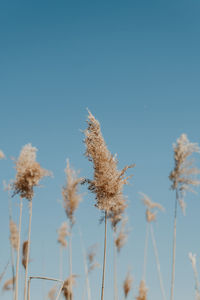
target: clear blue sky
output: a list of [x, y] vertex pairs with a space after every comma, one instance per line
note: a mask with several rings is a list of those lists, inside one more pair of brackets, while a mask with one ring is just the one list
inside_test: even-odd
[[[120, 168], [127, 164], [136, 163], [130, 185], [123, 190], [129, 200], [128, 217], [131, 230], [128, 242], [120, 254], [118, 267], [119, 291], [122, 292], [122, 282], [130, 265], [134, 280], [134, 288], [129, 299], [136, 295], [142, 274], [145, 227], [144, 208], [139, 199], [138, 192], [142, 191], [166, 208], [165, 213], [159, 214], [154, 228], [158, 245], [164, 284], [169, 298], [171, 267], [171, 257], [174, 193], [169, 190], [170, 184], [168, 176], [173, 166], [173, 155], [172, 144], [184, 131], [192, 142], [200, 142], [200, 90], [199, 86], [200, 74], [200, 2], [196, 0], [152, 1], [141, 0], [111, 1], [43, 1], [11, 1], [0, 2], [0, 119], [1, 140], [0, 147], [6, 154], [7, 160], [1, 161], [0, 181], [9, 180], [15, 177], [15, 171], [10, 157], [18, 157], [21, 147], [30, 142], [38, 148], [38, 160], [42, 166], [54, 172], [54, 179], [44, 179], [43, 187], [36, 190], [33, 206], [32, 241], [30, 271], [32, 275], [44, 274], [58, 277], [59, 253], [56, 230], [65, 219], [65, 214], [58, 200], [62, 200], [61, 189], [65, 181], [65, 160], [68, 156], [74, 168], [79, 169], [81, 176], [92, 177], [92, 167], [85, 157], [82, 130], [86, 129], [87, 107], [102, 124], [102, 131], [110, 151], [118, 154]], [[199, 194], [193, 195], [188, 194], [186, 200], [188, 204], [186, 218], [178, 212], [177, 237], [177, 254], [175, 300], [187, 300], [194, 299], [194, 282], [192, 270], [188, 257], [188, 251], [197, 253], [198, 268], [200, 272], [200, 241], [198, 237], [200, 202]], [[103, 225], [99, 225], [100, 212], [94, 207], [94, 197], [83, 187], [84, 200], [77, 211], [76, 216], [87, 247], [94, 243], [99, 243], [98, 261], [102, 262], [103, 246]], [[9, 257], [8, 201], [6, 193], [1, 189], [0, 221], [1, 235], [0, 258], [0, 273]], [[84, 273], [77, 225], [75, 225], [73, 240], [73, 264], [74, 272], [79, 275], [75, 292], [75, 299], [81, 299], [84, 282]], [[152, 244], [149, 244], [147, 275], [147, 285], [149, 289], [149, 300], [161, 300], [161, 295], [156, 270]], [[108, 269], [105, 288], [105, 300], [113, 298], [112, 279], [112, 232], [109, 231], [110, 239], [108, 249]], [[100, 299], [100, 290], [101, 270], [96, 270], [91, 278], [93, 299]], [[40, 300], [47, 291], [49, 286], [32, 286], [32, 298]], [[27, 204], [24, 200], [23, 227], [22, 238], [26, 239], [28, 224]], [[18, 198], [13, 199], [13, 218], [18, 223]], [[11, 294], [5, 293], [0, 296], [4, 300], [11, 299]], [[12, 276], [10, 268], [5, 278]], [[65, 275], [68, 270], [67, 253]]]

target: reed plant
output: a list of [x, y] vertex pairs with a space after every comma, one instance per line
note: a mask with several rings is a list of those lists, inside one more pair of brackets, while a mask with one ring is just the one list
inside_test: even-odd
[[28, 240], [27, 253], [25, 265], [25, 277], [24, 296], [24, 300], [28, 299], [27, 298], [27, 288], [28, 270], [28, 266], [30, 247], [31, 226], [32, 214], [32, 201], [34, 194], [34, 187], [39, 185], [39, 181], [45, 176], [50, 176], [52, 173], [42, 168], [38, 162], [36, 162], [36, 153], [37, 149], [30, 144], [26, 144], [22, 149], [18, 158], [15, 162], [15, 167], [17, 172], [15, 180], [12, 185], [14, 191], [13, 196], [19, 193], [20, 197], [20, 211], [19, 232], [18, 255], [17, 261], [16, 276], [16, 291], [15, 300], [18, 300], [18, 275], [20, 252], [20, 239], [21, 229], [22, 207], [22, 199], [25, 198], [29, 201], [29, 219]]
[[124, 197], [122, 193], [123, 186], [128, 183], [128, 177], [125, 177], [125, 172], [134, 165], [126, 166], [123, 170], [119, 171], [117, 168], [117, 161], [116, 157], [111, 154], [107, 147], [101, 132], [100, 124], [91, 113], [92, 112], [88, 111], [89, 114], [87, 123], [88, 125], [87, 129], [84, 131], [85, 135], [85, 141], [86, 149], [85, 156], [93, 163], [94, 175], [93, 180], [87, 179], [86, 178], [84, 182], [88, 184], [88, 189], [96, 195], [96, 202], [95, 206], [100, 210], [104, 212], [104, 220], [105, 224], [104, 237], [104, 247], [103, 270], [102, 277], [101, 300], [105, 299], [104, 298], [104, 283], [105, 277], [106, 255], [107, 229], [107, 218], [115, 216], [117, 221], [121, 219], [121, 214], [123, 213], [126, 206], [126, 202]]
[[175, 270], [176, 248], [176, 230], [177, 214], [177, 210], [178, 202], [184, 214], [186, 205], [184, 199], [185, 195], [187, 191], [193, 191], [192, 187], [200, 185], [200, 180], [196, 179], [196, 175], [200, 173], [200, 171], [194, 164], [194, 159], [191, 159], [191, 155], [194, 153], [199, 153], [200, 149], [197, 143], [191, 143], [188, 139], [186, 134], [183, 134], [177, 139], [176, 144], [173, 144], [174, 154], [174, 161], [175, 165], [172, 171], [169, 176], [169, 178], [172, 182], [171, 189], [175, 191], [176, 195], [175, 199], [174, 216], [173, 244], [172, 251], [172, 266], [171, 287], [170, 300], [174, 299]]

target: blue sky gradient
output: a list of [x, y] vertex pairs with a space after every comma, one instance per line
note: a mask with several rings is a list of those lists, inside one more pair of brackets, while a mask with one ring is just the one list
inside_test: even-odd
[[[122, 299], [122, 283], [129, 267], [134, 277], [134, 287], [128, 299], [133, 299], [137, 293], [142, 274], [145, 231], [145, 210], [140, 201], [138, 193], [142, 191], [165, 207], [165, 213], [160, 213], [154, 226], [166, 292], [168, 300], [170, 288], [174, 193], [170, 189], [168, 176], [174, 165], [172, 144], [182, 133], [186, 133], [192, 142], [200, 142], [200, 90], [199, 86], [200, 74], [200, 2], [196, 0], [152, 1], [141, 0], [111, 1], [16, 1], [11, 0], [0, 2], [0, 103], [1, 141], [0, 148], [5, 152], [7, 159], [0, 162], [1, 168], [0, 181], [14, 179], [15, 171], [11, 157], [17, 158], [22, 147], [29, 142], [38, 148], [38, 160], [44, 168], [51, 170], [54, 174], [54, 178], [43, 179], [43, 188], [37, 188], [33, 202], [32, 241], [30, 271], [32, 275], [47, 275], [53, 277], [59, 277], [59, 248], [56, 230], [66, 218], [65, 213], [59, 201], [62, 200], [61, 189], [65, 181], [65, 161], [68, 157], [74, 168], [80, 170], [80, 175], [91, 178], [93, 173], [92, 166], [84, 156], [85, 149], [82, 130], [86, 129], [87, 107], [101, 123], [104, 137], [111, 152], [118, 154], [119, 167], [136, 162], [136, 167], [131, 171], [134, 175], [124, 192], [129, 202], [128, 214], [130, 231], [128, 242], [119, 255], [118, 268], [119, 292]], [[175, 299], [187, 300], [194, 299], [194, 279], [191, 265], [188, 258], [188, 251], [197, 253], [197, 265], [200, 271], [200, 241], [198, 237], [200, 202], [199, 192], [195, 194], [187, 194], [186, 201], [188, 205], [186, 218], [178, 211], [177, 238], [177, 256], [175, 294]], [[99, 225], [100, 212], [94, 207], [94, 195], [90, 195], [85, 186], [80, 188], [84, 199], [76, 213], [77, 223], [74, 228], [73, 243], [73, 272], [79, 275], [75, 291], [75, 299], [83, 299], [84, 273], [78, 228], [79, 223], [86, 248], [95, 242], [99, 244], [98, 259], [101, 263], [103, 252], [103, 225]], [[1, 219], [0, 273], [9, 258], [8, 198], [2, 187], [0, 191], [1, 203]], [[147, 275], [148, 299], [160, 300], [161, 296], [152, 245], [150, 242], [148, 256]], [[112, 233], [109, 228], [108, 260], [105, 290], [105, 299], [113, 299], [113, 266]], [[101, 268], [91, 275], [92, 299], [100, 299]], [[37, 282], [32, 287], [32, 299], [44, 299], [50, 285]], [[26, 239], [28, 224], [27, 200], [24, 203], [22, 239]], [[16, 196], [13, 200], [13, 219], [18, 222], [18, 200]], [[1, 298], [6, 300], [11, 299], [11, 292], [1, 294]], [[68, 261], [66, 252], [65, 263], [65, 277], [68, 273]], [[5, 279], [11, 276], [10, 266]], [[196, 163], [200, 166], [198, 154]]]

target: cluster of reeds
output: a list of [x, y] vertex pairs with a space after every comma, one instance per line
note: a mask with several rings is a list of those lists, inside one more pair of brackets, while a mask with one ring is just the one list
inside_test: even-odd
[[[30, 144], [25, 145], [22, 149], [18, 158], [15, 162], [16, 176], [14, 181], [8, 186], [7, 190], [12, 190], [12, 196], [19, 195], [19, 220], [18, 225], [13, 221], [11, 208], [9, 212], [12, 277], [3, 284], [3, 291], [13, 289], [13, 299], [18, 300], [19, 288], [19, 277], [20, 255], [22, 255], [21, 262], [25, 270], [24, 291], [24, 300], [30, 300], [30, 287], [32, 279], [48, 280], [59, 283], [61, 286], [54, 285], [48, 293], [48, 300], [58, 300], [61, 296], [68, 300], [73, 300], [77, 275], [73, 273], [72, 260], [72, 239], [73, 227], [76, 222], [75, 213], [82, 199], [79, 189], [80, 184], [88, 186], [88, 190], [95, 195], [95, 205], [102, 213], [101, 219], [104, 223], [104, 251], [102, 267], [101, 300], [105, 299], [104, 292], [106, 270], [107, 238], [107, 223], [110, 222], [113, 234], [114, 264], [113, 263], [114, 284], [113, 288], [114, 294], [114, 300], [119, 300], [118, 289], [117, 262], [119, 253], [127, 241], [128, 231], [126, 225], [128, 220], [126, 211], [128, 207], [126, 198], [123, 194], [123, 188], [128, 182], [131, 177], [126, 175], [127, 169], [134, 168], [134, 164], [125, 166], [122, 170], [118, 170], [118, 162], [115, 156], [110, 153], [102, 134], [100, 124], [89, 110], [88, 113], [87, 128], [84, 132], [85, 138], [84, 142], [86, 147], [85, 155], [92, 164], [93, 168], [93, 179], [79, 177], [77, 172], [71, 167], [68, 158], [65, 171], [66, 177], [66, 182], [62, 189], [63, 206], [68, 222], [63, 222], [57, 231], [58, 235], [57, 241], [60, 247], [59, 279], [40, 276], [29, 276], [28, 267], [30, 260], [31, 235], [32, 203], [34, 196], [34, 189], [43, 177], [53, 174], [42, 168], [36, 160], [36, 153], [37, 149]], [[200, 151], [199, 146], [195, 143], [190, 143], [186, 134], [182, 134], [173, 146], [175, 166], [169, 176], [172, 183], [171, 187], [176, 193], [175, 202], [172, 265], [171, 288], [170, 300], [174, 300], [175, 266], [177, 205], [179, 204], [184, 213], [186, 205], [184, 199], [187, 191], [191, 191], [193, 186], [198, 186], [200, 182], [196, 177], [200, 172], [194, 165], [194, 160], [189, 157], [194, 153]], [[162, 299], [166, 300], [166, 295], [161, 270], [156, 240], [152, 222], [156, 222], [157, 210], [164, 211], [162, 205], [152, 201], [145, 193], [140, 193], [141, 199], [146, 208], [146, 232], [144, 252], [143, 275], [139, 285], [138, 294], [134, 299], [139, 300], [147, 300], [146, 274], [147, 264], [148, 239], [150, 231], [155, 256]], [[96, 246], [90, 247], [86, 255], [82, 234], [79, 228], [85, 273], [85, 278], [88, 300], [92, 300], [89, 274], [100, 264], [95, 260]], [[27, 239], [21, 244], [21, 230], [23, 199], [27, 199], [29, 206], [29, 226]], [[200, 292], [198, 276], [196, 265], [196, 256], [190, 253], [189, 257], [191, 261], [195, 277], [195, 283], [196, 299], [200, 299]], [[124, 300], [128, 298], [132, 288], [133, 278], [129, 270], [123, 283]], [[63, 251], [68, 251], [69, 259], [68, 267], [63, 262]], [[63, 269], [68, 269], [68, 278], [63, 278]], [[1, 281], [7, 269], [8, 263], [0, 276]], [[0, 160], [6, 157], [0, 149]]]

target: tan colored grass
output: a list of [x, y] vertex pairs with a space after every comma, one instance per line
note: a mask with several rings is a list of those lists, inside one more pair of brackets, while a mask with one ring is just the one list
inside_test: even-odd
[[4, 284], [2, 289], [3, 291], [7, 291], [12, 289], [15, 282], [15, 278], [16, 277], [12, 278], [6, 281]]
[[0, 151], [0, 159], [4, 159], [5, 157], [5, 155], [1, 149]]
[[58, 235], [58, 240], [57, 238], [58, 243], [60, 243], [62, 247], [65, 247], [66, 249], [67, 245], [66, 237], [69, 236], [70, 232], [69, 234], [67, 222], [63, 222], [58, 230], [57, 229]]
[[27, 261], [28, 249], [28, 240], [27, 240], [23, 242], [22, 251], [22, 264], [25, 270], [26, 268]]
[[199, 153], [200, 149], [197, 143], [191, 143], [188, 139], [186, 134], [182, 134], [177, 140], [176, 144], [173, 144], [174, 154], [174, 158], [175, 166], [171, 173], [170, 172], [169, 178], [172, 182], [171, 188], [174, 190], [178, 190], [179, 193], [180, 191], [179, 199], [179, 203], [184, 213], [185, 207], [184, 198], [186, 191], [192, 191], [194, 190], [190, 187], [192, 186], [196, 186], [200, 184], [200, 179], [199, 181], [196, 177], [200, 172], [198, 168], [194, 166], [194, 159], [190, 158], [190, 156], [194, 153]]
[[116, 247], [118, 252], [119, 253], [122, 247], [126, 244], [127, 240], [128, 232], [125, 228], [126, 224], [128, 220], [128, 218], [123, 218], [121, 226], [119, 231], [116, 237], [115, 242]]
[[127, 298], [130, 291], [132, 287], [133, 279], [130, 273], [131, 272], [128, 272], [125, 279], [123, 284], [123, 288], [125, 299]]
[[95, 256], [96, 258], [97, 248], [97, 244], [95, 244], [91, 246], [88, 250], [87, 254], [88, 268], [88, 273], [89, 273], [95, 269], [96, 268], [100, 266], [98, 262], [96, 261]]
[[40, 180], [45, 176], [50, 176], [52, 173], [42, 168], [38, 162], [36, 162], [36, 153], [37, 149], [30, 144], [28, 144], [23, 147], [21, 151], [18, 159], [15, 163], [16, 165], [15, 167], [17, 171], [16, 178], [14, 182], [12, 187], [14, 190], [14, 195], [16, 194], [20, 194], [21, 198], [25, 198], [29, 200], [33, 198], [34, 193], [33, 188], [38, 185]]
[[156, 216], [157, 212], [151, 212], [148, 208], [146, 211], [146, 220], [148, 223], [152, 222], [156, 220]]
[[82, 178], [78, 178], [78, 173], [70, 167], [69, 161], [67, 158], [67, 166], [65, 170], [67, 181], [66, 185], [63, 187], [62, 191], [63, 201], [63, 205], [66, 213], [71, 223], [72, 226], [75, 222], [74, 213], [78, 206], [82, 198], [83, 197], [79, 194], [78, 193], [78, 187], [79, 183], [81, 183], [83, 179]]
[[127, 169], [133, 167], [133, 165], [127, 166], [122, 170], [120, 172], [117, 168], [117, 160], [109, 151], [102, 135], [99, 122], [95, 118], [89, 111], [88, 122], [88, 127], [85, 131], [86, 156], [89, 160], [93, 162], [94, 172], [94, 180], [87, 179], [84, 181], [88, 183], [88, 187], [90, 191], [96, 194], [96, 206], [101, 210], [109, 212], [116, 212], [119, 210], [121, 214], [126, 206], [124, 204], [125, 200], [122, 194], [123, 185], [128, 183], [128, 177], [125, 177], [125, 173]]
[[76, 282], [75, 279], [78, 276], [73, 274], [74, 275], [69, 276], [64, 282], [63, 288], [62, 289], [63, 295], [66, 300], [70, 300], [73, 299], [73, 286], [74, 286]]
[[13, 248], [13, 249], [17, 251], [18, 247], [19, 239], [19, 232], [17, 226], [13, 220], [11, 218], [9, 226], [10, 228], [10, 241]]
[[147, 300], [147, 293], [148, 289], [146, 287], [145, 281], [143, 280], [141, 280], [139, 288], [139, 294], [136, 298], [136, 300]]
[[145, 194], [140, 192], [141, 200], [145, 206], [149, 209], [152, 209], [157, 208], [162, 211], [164, 211], [164, 209], [162, 205], [158, 203], [152, 201], [150, 197]]
[[51, 300], [55, 300], [56, 298], [57, 290], [57, 286], [55, 285], [49, 290], [48, 295], [48, 299]]

